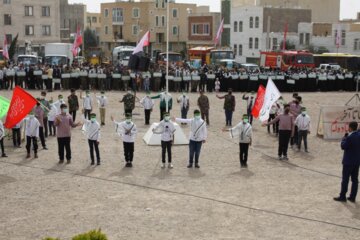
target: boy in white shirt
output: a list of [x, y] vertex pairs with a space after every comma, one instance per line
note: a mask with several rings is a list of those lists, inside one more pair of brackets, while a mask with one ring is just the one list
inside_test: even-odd
[[54, 126], [54, 122], [56, 117], [58, 114], [58, 110], [55, 105], [55, 104], [52, 103], [52, 100], [49, 101], [50, 107], [50, 111], [48, 113], [48, 120], [49, 132], [49, 136], [56, 136], [56, 127]]
[[153, 99], [151, 99], [149, 90], [148, 92], [147, 90], [146, 95], [146, 96], [140, 100], [140, 104], [144, 107], [145, 119], [145, 125], [149, 125], [150, 123], [150, 117], [154, 104], [154, 103]]
[[181, 96], [177, 99], [177, 101], [180, 105], [181, 111], [181, 118], [185, 119], [187, 118], [187, 114], [189, 110], [190, 105], [189, 98], [184, 91]]
[[134, 152], [134, 144], [137, 132], [136, 124], [132, 122], [132, 116], [130, 113], [126, 113], [125, 118], [126, 116], [126, 120], [122, 122], [116, 122], [113, 117], [112, 115], [110, 119], [114, 122], [116, 129], [116, 131], [121, 138], [122, 138], [124, 150], [124, 154], [126, 163], [125, 167], [132, 167], [133, 158]]
[[100, 165], [100, 154], [99, 150], [100, 130], [100, 124], [97, 122], [95, 113], [91, 113], [90, 116], [90, 120], [85, 119], [83, 115], [83, 120], [84, 124], [83, 126], [83, 130], [88, 140], [89, 148], [90, 151], [91, 165], [95, 164], [94, 154], [94, 150], [95, 150], [97, 161], [97, 165]]
[[2, 153], [1, 157], [7, 157], [6, 153], [5, 155], [4, 144], [5, 130], [3, 124], [1, 120], [0, 121], [0, 145]]
[[38, 148], [38, 144], [37, 143], [39, 136], [39, 132], [40, 124], [39, 120], [35, 117], [33, 110], [32, 113], [31, 111], [26, 119], [25, 117], [25, 128], [26, 142], [26, 146], [27, 154], [26, 158], [30, 158], [31, 156], [30, 154], [31, 144], [31, 142], [33, 147], [34, 153], [34, 158], [38, 158], [37, 152]]
[[153, 129], [152, 130], [154, 134], [161, 134], [161, 138], [162, 156], [162, 168], [165, 168], [166, 162], [165, 158], [166, 152], [167, 150], [168, 156], [168, 168], [173, 168], [172, 161], [172, 154], [171, 149], [174, 139], [174, 133], [176, 130], [174, 125], [170, 120], [170, 114], [165, 112], [164, 116], [164, 120], [160, 122], [158, 126], [157, 126]]
[[[56, 114], [57, 115], [61, 114], [61, 110], [60, 107], [62, 104], [66, 104], [66, 103], [63, 98], [63, 95], [59, 94], [61, 95], [58, 95], [58, 101], [54, 102], [53, 104], [55, 107], [57, 111]], [[52, 97], [51, 100], [52, 102]]]
[[207, 131], [206, 122], [202, 119], [201, 118], [201, 114], [199, 110], [195, 110], [194, 113], [194, 118], [190, 119], [188, 119], [176, 118], [176, 122], [190, 124], [190, 132], [189, 153], [189, 161], [188, 168], [192, 168], [193, 164], [194, 157], [195, 155], [195, 168], [200, 168], [199, 163], [200, 152], [201, 150], [202, 144], [206, 142], [207, 135]]
[[85, 118], [89, 118], [87, 119], [90, 120], [90, 113], [91, 113], [93, 108], [92, 103], [92, 99], [90, 95], [90, 91], [87, 90], [86, 92], [86, 96], [82, 96], [82, 92], [80, 92], [80, 98], [83, 99], [83, 103], [84, 115]]
[[100, 116], [101, 126], [104, 126], [105, 124], [105, 123], [106, 108], [108, 104], [108, 98], [105, 96], [105, 92], [103, 91], [101, 91], [101, 95], [96, 97], [99, 107]]
[[311, 121], [309, 115], [307, 114], [306, 109], [307, 108], [303, 107], [301, 109], [301, 114], [297, 116], [296, 121], [295, 119], [295, 124], [298, 128], [298, 137], [299, 135], [298, 144], [298, 149], [300, 152], [301, 148], [301, 144], [302, 140], [304, 141], [305, 152], [309, 153], [308, 152], [307, 136], [310, 132], [310, 123]]

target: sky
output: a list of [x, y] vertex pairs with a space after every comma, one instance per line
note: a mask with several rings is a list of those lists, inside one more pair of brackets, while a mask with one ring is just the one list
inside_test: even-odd
[[[356, 18], [356, 13], [360, 11], [360, 0], [341, 0], [341, 11], [340, 15], [341, 19], [348, 18]], [[91, 12], [100, 12], [100, 3], [110, 2], [114, 2], [114, 0], [69, 0], [70, 3], [82, 3], [87, 4], [88, 11]], [[209, 5], [209, 1], [210, 3], [210, 10], [213, 11], [220, 12], [220, 0], [198, 0], [196, 1], [198, 5]], [[176, 0], [176, 2], [181, 3], [194, 3], [194, 0]], [[313, 0], [316, 1], [318, 0]]]

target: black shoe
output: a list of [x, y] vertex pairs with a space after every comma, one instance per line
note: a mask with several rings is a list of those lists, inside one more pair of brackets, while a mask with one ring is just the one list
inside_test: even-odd
[[244, 166], [246, 169], [248, 167], [247, 163], [245, 163]]
[[347, 202], [346, 198], [336, 197], [332, 199], [335, 201], [342, 202]]
[[195, 168], [199, 168], [201, 167], [197, 164], [195, 164]]
[[67, 163], [65, 164], [70, 164], [71, 162], [71, 160], [67, 160]]
[[4, 154], [3, 153], [1, 157], [6, 158], [8, 157], [5, 153]]
[[129, 165], [130, 168], [134, 167], [133, 166], [132, 162], [130, 162]]
[[95, 165], [95, 163], [93, 162], [91, 162], [91, 165]]
[[100, 162], [97, 162], [98, 167], [100, 164]]
[[47, 150], [49, 149], [45, 146], [44, 145], [43, 150]]
[[186, 167], [188, 168], [192, 168], [192, 164], [190, 164]]
[[289, 159], [286, 155], [285, 157], [284, 155], [283, 160], [288, 161]]
[[355, 199], [350, 197], [349, 197], [346, 199], [353, 203], [355, 203]]
[[60, 161], [57, 163], [62, 164], [64, 163], [64, 160], [58, 160]]
[[126, 162], [125, 167], [130, 167], [130, 163], [128, 162]]

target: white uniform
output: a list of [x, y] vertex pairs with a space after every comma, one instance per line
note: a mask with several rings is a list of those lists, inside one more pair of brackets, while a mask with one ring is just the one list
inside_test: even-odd
[[140, 103], [144, 108], [146, 110], [151, 110], [153, 108], [154, 104], [153, 98], [152, 100], [149, 96], [145, 96], [145, 97], [141, 99]]
[[179, 101], [180, 107], [181, 109], [185, 109], [189, 107], [189, 97], [185, 95], [180, 96], [178, 99], [178, 103]]
[[190, 124], [190, 140], [198, 142], [203, 141], [205, 141], [207, 137], [207, 129], [205, 121], [201, 119], [197, 120], [195, 118], [191, 119], [186, 119], [176, 118], [176, 121], [180, 123], [183, 123]]
[[247, 123], [245, 124], [242, 122], [241, 122], [234, 127], [230, 129], [230, 134], [231, 138], [239, 137], [239, 143], [250, 143], [252, 140], [252, 128], [251, 124]]
[[56, 111], [57, 114], [55, 115], [59, 115], [61, 112], [61, 108], [59, 107], [63, 104], [66, 104], [64, 100], [62, 99], [63, 100], [59, 100], [53, 103], [54, 107], [55, 106], [57, 113]]
[[127, 142], [132, 143], [130, 142], [135, 142], [136, 135], [137, 133], [137, 129], [135, 123], [131, 122], [130, 123], [126, 123], [126, 121], [120, 122], [118, 122], [114, 121], [114, 122], [116, 129], [117, 134], [121, 137], [123, 142]]
[[59, 111], [54, 104], [51, 104], [50, 107], [50, 111], [48, 113], [48, 121], [55, 121], [55, 119], [56, 115], [60, 114], [58, 113]]
[[173, 140], [174, 136], [174, 132], [176, 131], [175, 126], [171, 121], [165, 122], [167, 121], [163, 120], [153, 129], [153, 133], [156, 134], [161, 134], [161, 141], [163, 141], [168, 142]]
[[88, 120], [83, 117], [84, 124], [82, 129], [84, 132], [88, 140], [99, 141], [100, 139], [100, 124], [96, 121], [92, 122], [91, 120]]
[[99, 106], [99, 108], [106, 108], [106, 107], [108, 104], [108, 100], [106, 96], [96, 96], [97, 101]]
[[84, 97], [83, 98], [83, 108], [86, 110], [92, 110], [92, 98], [90, 96], [86, 96]]
[[29, 117], [25, 118], [25, 135], [28, 137], [34, 137], [38, 138], [39, 136], [39, 131], [40, 123], [36, 117]]
[[309, 131], [310, 129], [310, 118], [306, 113], [305, 115], [301, 114], [299, 115], [298, 116], [295, 121], [295, 125], [297, 126], [299, 131]]

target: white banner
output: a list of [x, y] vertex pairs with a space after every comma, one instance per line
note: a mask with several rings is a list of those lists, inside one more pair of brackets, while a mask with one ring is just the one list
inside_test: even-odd
[[262, 108], [261, 107], [259, 118], [261, 122], [264, 122], [268, 120], [269, 118], [270, 110], [273, 104], [279, 99], [281, 95], [279, 91], [274, 83], [270, 77], [269, 79], [266, 88], [265, 94], [264, 101]]

